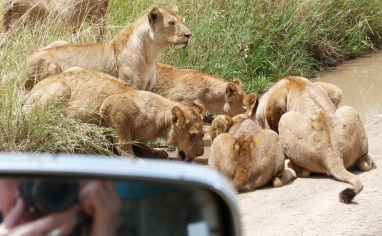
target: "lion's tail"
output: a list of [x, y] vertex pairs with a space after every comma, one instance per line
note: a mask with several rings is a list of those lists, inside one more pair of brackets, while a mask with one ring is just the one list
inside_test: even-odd
[[344, 164], [337, 164], [337, 166], [331, 168], [331, 175], [335, 177], [337, 179], [344, 182], [351, 184], [354, 188], [347, 188], [340, 192], [339, 197], [341, 202], [349, 204], [357, 194], [362, 191], [363, 187], [363, 186], [359, 177], [348, 171], [346, 169], [343, 165]]

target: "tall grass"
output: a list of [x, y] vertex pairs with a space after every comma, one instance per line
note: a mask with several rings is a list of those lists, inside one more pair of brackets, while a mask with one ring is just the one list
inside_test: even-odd
[[[382, 32], [382, 0], [241, 0], [237, 1], [219, 0], [180, 0], [175, 2], [186, 24], [193, 32], [190, 45], [186, 50], [168, 48], [160, 58], [162, 62], [183, 68], [193, 68], [228, 79], [241, 78], [247, 92], [258, 92], [267, 88], [277, 79], [286, 75], [298, 75], [312, 78], [323, 68], [336, 65], [347, 59], [357, 57], [376, 49], [381, 42]], [[12, 29], [11, 41], [0, 50], [0, 65], [2, 81], [0, 91], [0, 151], [31, 151], [54, 152], [109, 153], [111, 143], [106, 135], [110, 130], [63, 118], [58, 109], [42, 110], [26, 115], [21, 112], [21, 99], [25, 92], [22, 88], [24, 77], [26, 56], [55, 40], [62, 39], [71, 42], [95, 42], [93, 31], [86, 28], [80, 35], [73, 36], [71, 30], [65, 30], [51, 22], [46, 23], [32, 30], [24, 27]], [[136, 1], [112, 0], [109, 4], [107, 19], [108, 32], [106, 39], [110, 39], [129, 23], [154, 6], [171, 7], [174, 2], [168, 0], [150, 1], [146, 0]]]

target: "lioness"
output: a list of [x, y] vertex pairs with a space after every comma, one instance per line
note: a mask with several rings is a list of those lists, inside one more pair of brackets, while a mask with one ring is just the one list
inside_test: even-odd
[[87, 69], [97, 70], [114, 76], [127, 83], [134, 89], [145, 90], [149, 82], [148, 90], [151, 90], [153, 85], [156, 81], [155, 63], [163, 50], [170, 45], [175, 45], [182, 48], [187, 48], [191, 32], [183, 23], [181, 19], [176, 13], [177, 9], [167, 10], [155, 7], [141, 17], [130, 24], [118, 33], [111, 41], [99, 43], [81, 44], [67, 44], [56, 46], [47, 47], [31, 55], [27, 59], [27, 78], [25, 84], [25, 88], [29, 90], [38, 82], [49, 76], [60, 73], [72, 67], [78, 66]]
[[58, 100], [67, 105], [63, 113], [66, 117], [78, 119], [84, 122], [113, 128], [116, 133], [119, 153], [124, 156], [135, 157], [132, 146], [133, 142], [139, 142], [140, 153], [148, 153], [161, 157], [167, 157], [167, 153], [162, 150], [154, 150], [144, 143], [159, 138], [166, 139], [169, 144], [177, 147], [181, 158], [186, 161], [191, 161], [198, 156], [202, 156], [204, 151], [201, 113], [203, 109], [199, 104], [194, 107], [184, 105], [170, 100], [150, 92], [137, 90], [109, 75], [99, 72], [77, 68], [48, 78], [39, 83], [25, 96], [22, 110], [27, 111], [36, 105], [45, 107], [49, 102]]
[[356, 110], [348, 106], [344, 106], [337, 109], [335, 105], [328, 96], [327, 92], [317, 85], [302, 77], [289, 76], [281, 79], [275, 84], [260, 99], [255, 118], [265, 127], [269, 127], [279, 133], [281, 143], [287, 157], [290, 161], [290, 165], [296, 172], [298, 176], [305, 177], [309, 176], [311, 172], [321, 173], [334, 176], [338, 180], [351, 184], [354, 188], [348, 188], [342, 191], [339, 196], [341, 202], [349, 203], [363, 188], [360, 178], [346, 170], [355, 164], [362, 171], [367, 171], [371, 169], [373, 164], [372, 156], [368, 152], [368, 140], [362, 123]]
[[[238, 122], [232, 121], [233, 125], [229, 129], [228, 133], [219, 134], [213, 141], [211, 147], [211, 152], [208, 163], [211, 167], [216, 169], [231, 179], [233, 184], [238, 191], [248, 191], [263, 186], [271, 181], [274, 187], [281, 187], [296, 177], [296, 173], [291, 169], [285, 167], [285, 158], [277, 133], [271, 130], [265, 130], [253, 120], [249, 118], [243, 120], [241, 115]], [[214, 120], [224, 119], [224, 121], [230, 117], [223, 115], [219, 115]]]
[[34, 26], [44, 21], [58, 22], [60, 26], [67, 26], [74, 30], [74, 32], [78, 32], [82, 24], [88, 23], [97, 29], [97, 37], [99, 41], [104, 37], [106, 22], [105, 17], [108, 5], [108, 0], [53, 0], [55, 1], [47, 0], [3, 0], [3, 7], [4, 11], [3, 16], [3, 34], [9, 31], [9, 30], [15, 22], [23, 25]]
[[157, 81], [152, 91], [172, 100], [187, 104], [191, 104], [196, 99], [200, 99], [208, 110], [217, 115], [222, 114], [233, 116], [245, 112], [242, 106], [243, 99], [245, 95], [245, 92], [241, 84], [240, 80], [227, 81], [221, 78], [206, 74], [196, 70], [186, 69], [180, 69], [161, 63], [157, 63]]

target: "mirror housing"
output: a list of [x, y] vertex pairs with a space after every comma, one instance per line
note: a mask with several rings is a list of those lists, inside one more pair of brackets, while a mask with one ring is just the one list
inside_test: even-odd
[[[187, 236], [200, 235], [210, 235], [214, 236], [223, 235], [241, 235], [241, 226], [239, 216], [238, 207], [235, 196], [235, 192], [230, 182], [218, 172], [203, 165], [162, 160], [145, 159], [137, 160], [123, 159], [101, 156], [54, 154], [4, 153], [0, 155], [0, 179], [6, 178], [29, 179], [66, 179], [70, 180], [77, 179], [99, 179], [116, 181], [116, 190], [125, 203], [134, 203], [127, 207], [131, 215], [131, 206], [139, 205], [140, 217], [147, 216], [150, 220], [141, 220], [140, 224], [144, 224], [148, 230], [156, 225], [147, 226], [148, 222], [155, 222], [157, 216], [158, 224], [164, 224], [174, 225], [174, 222], [163, 222], [167, 220], [163, 215], [163, 209], [154, 210], [160, 205], [171, 204], [172, 212], [168, 207], [165, 211], [171, 211], [171, 217], [182, 219], [181, 213], [184, 219], [177, 227], [179, 231], [179, 225], [185, 226], [182, 232], [187, 232]], [[163, 198], [157, 197], [163, 192]], [[142, 214], [142, 208], [146, 210]], [[166, 235], [164, 233], [154, 235]]]

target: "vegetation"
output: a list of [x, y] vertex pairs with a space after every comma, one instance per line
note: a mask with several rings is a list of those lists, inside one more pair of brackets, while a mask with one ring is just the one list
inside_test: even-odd
[[[165, 63], [183, 68], [193, 68], [228, 79], [239, 78], [243, 81], [247, 92], [258, 92], [268, 87], [277, 79], [286, 75], [298, 75], [306, 77], [315, 77], [319, 71], [328, 66], [334, 66], [345, 60], [356, 57], [376, 49], [381, 42], [382, 32], [382, 0], [241, 0], [237, 1], [219, 0], [180, 0], [175, 3], [193, 34], [189, 48], [183, 50], [172, 48], [166, 50], [160, 60]], [[0, 102], [0, 151], [23, 151], [112, 154], [113, 146], [110, 137], [110, 130], [63, 118], [60, 110], [54, 107], [46, 110], [35, 111], [30, 114], [23, 114], [20, 109], [24, 92], [22, 87], [26, 56], [55, 40], [62, 39], [72, 42], [95, 42], [94, 32], [85, 26], [81, 34], [73, 36], [71, 30], [65, 30], [54, 26], [52, 21], [32, 29], [15, 27], [10, 33], [11, 37], [8, 44], [4, 43], [5, 35], [0, 40], [2, 47], [0, 51], [1, 67]], [[108, 32], [107, 39], [111, 39], [124, 26], [154, 6], [171, 7], [174, 2], [169, 0], [150, 1], [146, 0], [136, 1], [111, 0], [108, 12]]]

